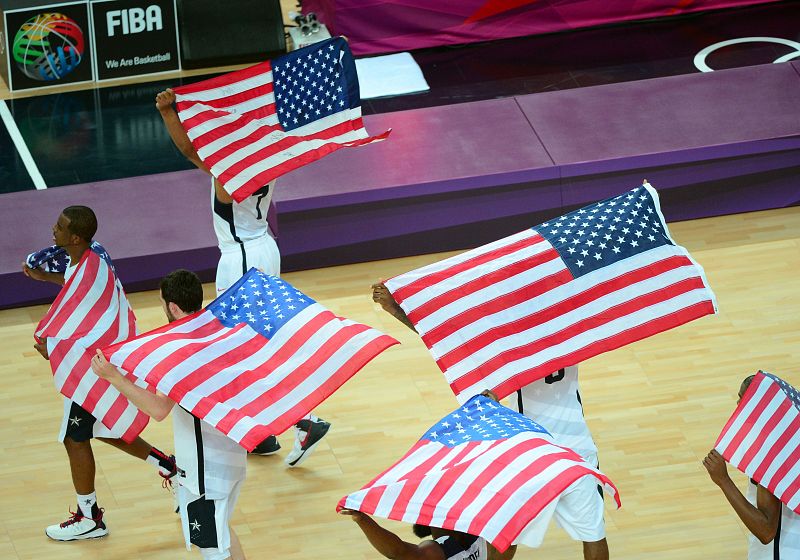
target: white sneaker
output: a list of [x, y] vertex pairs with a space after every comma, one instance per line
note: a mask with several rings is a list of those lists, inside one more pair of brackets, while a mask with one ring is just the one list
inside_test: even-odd
[[291, 467], [299, 466], [309, 457], [314, 449], [330, 428], [330, 423], [317, 418], [300, 420], [295, 426], [295, 439], [293, 448], [289, 453], [285, 459], [285, 463]]
[[81, 513], [80, 508], [75, 512], [70, 511], [71, 517], [67, 520], [59, 524], [48, 526], [45, 531], [46, 535], [50, 538], [59, 541], [67, 541], [87, 539], [103, 537], [108, 534], [108, 530], [103, 520], [103, 510], [96, 507], [96, 505], [92, 508], [96, 518], [87, 518]]

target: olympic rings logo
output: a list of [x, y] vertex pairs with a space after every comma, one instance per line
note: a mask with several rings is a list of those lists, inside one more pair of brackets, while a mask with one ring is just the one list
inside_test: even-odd
[[790, 40], [772, 37], [743, 37], [745, 38], [732, 39], [715, 43], [703, 49], [696, 54], [694, 58], [694, 64], [697, 69], [702, 72], [710, 72], [714, 71], [706, 63], [707, 56], [718, 49], [737, 44], [756, 42], [765, 42], [785, 45], [796, 50], [774, 60], [773, 63], [777, 63], [786, 62], [800, 57], [800, 43]]

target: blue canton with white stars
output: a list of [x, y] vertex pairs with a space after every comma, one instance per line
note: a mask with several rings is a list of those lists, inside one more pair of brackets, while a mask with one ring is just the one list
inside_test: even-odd
[[796, 409], [800, 410], [800, 397], [796, 388], [788, 383], [782, 379], [772, 374], [765, 372], [761, 372], [767, 377], [768, 377], [777, 383], [786, 396], [791, 400], [794, 405]]
[[[68, 267], [69, 257], [65, 249], [54, 245], [28, 255], [26, 263], [29, 268], [41, 268], [47, 272], [64, 273]], [[94, 240], [89, 248], [104, 260], [111, 267], [112, 271], [116, 274], [115, 268], [109, 255], [102, 245]]]
[[226, 326], [231, 328], [242, 323], [248, 323], [255, 331], [270, 339], [279, 329], [300, 312], [316, 302], [286, 282], [277, 277], [265, 274], [252, 267], [243, 277], [205, 308], [211, 312]]
[[292, 130], [349, 108], [358, 107], [360, 100], [354, 61], [344, 39], [336, 38], [328, 41], [320, 42], [277, 58], [271, 61], [276, 113], [283, 130]]
[[674, 245], [667, 234], [651, 192], [641, 186], [626, 193], [585, 207], [533, 228], [555, 248], [575, 278], [643, 252], [665, 245]]
[[461, 407], [445, 417], [426, 432], [422, 439], [436, 442], [451, 448], [471, 441], [493, 441], [510, 438], [520, 433], [529, 432], [550, 434], [545, 428], [532, 420], [482, 395], [477, 395], [468, 401]]

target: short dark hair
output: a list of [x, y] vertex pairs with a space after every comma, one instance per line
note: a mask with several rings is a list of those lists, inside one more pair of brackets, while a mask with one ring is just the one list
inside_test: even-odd
[[746, 392], [754, 378], [755, 378], [755, 374], [746, 377], [742, 382], [740, 386], [740, 391], [742, 395]]
[[414, 535], [421, 539], [432, 536], [432, 532], [430, 527], [425, 525], [417, 524], [413, 524], [412, 529]]
[[84, 206], [76, 205], [65, 208], [61, 213], [69, 220], [69, 224], [68, 228], [70, 233], [78, 236], [86, 242], [91, 242], [97, 230], [97, 219], [95, 214], [91, 208]]
[[183, 269], [179, 269], [170, 273], [162, 279], [160, 285], [161, 297], [168, 303], [175, 303], [184, 313], [193, 313], [201, 309], [203, 300], [203, 291], [201, 282], [198, 276], [193, 272]]

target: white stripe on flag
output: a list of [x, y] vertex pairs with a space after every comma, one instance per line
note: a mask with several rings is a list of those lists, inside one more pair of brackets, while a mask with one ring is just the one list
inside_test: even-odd
[[272, 71], [270, 70], [265, 72], [227, 84], [212, 88], [184, 94], [176, 94], [176, 100], [179, 102], [184, 100], [191, 101], [213, 101], [219, 99], [223, 99], [246, 91], [260, 88], [272, 83]]

